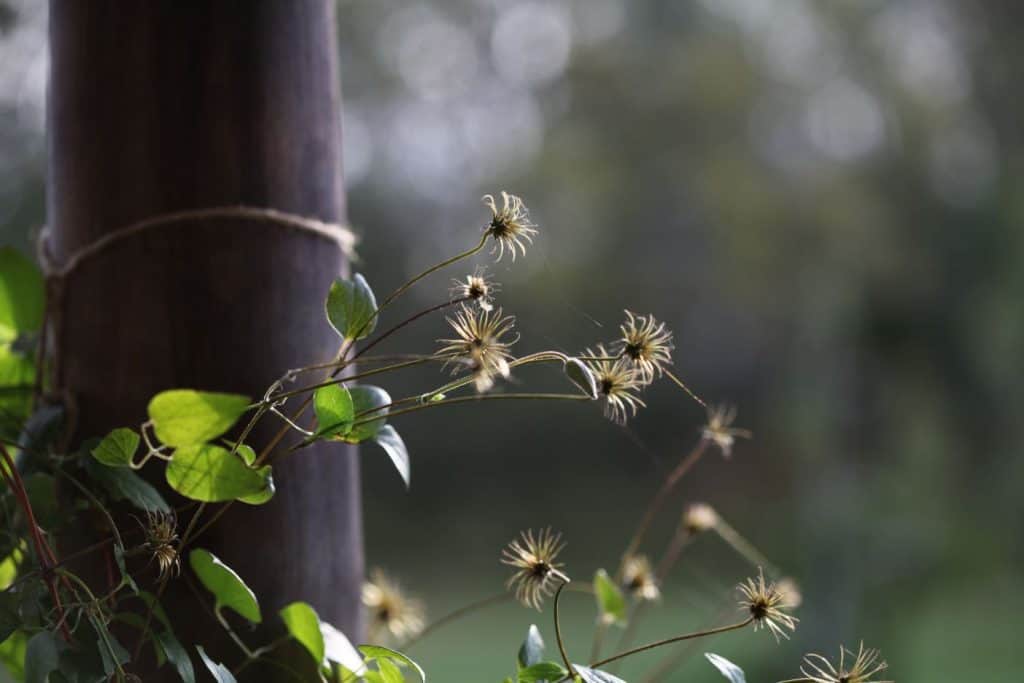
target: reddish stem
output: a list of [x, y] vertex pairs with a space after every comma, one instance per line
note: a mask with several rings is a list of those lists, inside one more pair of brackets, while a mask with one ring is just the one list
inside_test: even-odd
[[67, 642], [71, 642], [71, 634], [66, 623], [64, 611], [54, 578], [52, 569], [58, 563], [55, 554], [41, 533], [25, 488], [19, 472], [5, 445], [0, 442], [0, 455], [2, 455], [5, 468], [0, 470], [3, 474], [4, 479], [13, 492], [26, 517], [42, 575], [55, 606], [62, 635]]

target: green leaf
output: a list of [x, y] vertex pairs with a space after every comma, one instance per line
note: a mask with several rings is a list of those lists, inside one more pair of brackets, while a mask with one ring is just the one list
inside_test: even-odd
[[65, 520], [58, 503], [57, 492], [57, 484], [55, 479], [52, 475], [42, 472], [35, 472], [23, 478], [26, 491], [36, 519], [38, 524], [46, 528], [52, 527]]
[[156, 436], [162, 443], [175, 447], [202, 444], [223, 434], [245, 413], [250, 404], [250, 398], [240, 395], [223, 393], [201, 392], [189, 389], [176, 389], [162, 392], [153, 397], [148, 406], [148, 414], [153, 423]]
[[401, 671], [391, 660], [385, 659], [377, 660], [377, 665], [382, 683], [405, 683], [405, 678]]
[[319, 666], [325, 659], [325, 643], [321, 631], [319, 618], [315, 610], [308, 604], [304, 602], [294, 602], [281, 609], [278, 613], [284, 622], [290, 634], [308, 650]]
[[215, 596], [215, 609], [219, 610], [223, 607], [229, 607], [246, 619], [254, 623], [260, 623], [262, 619], [259, 606], [255, 594], [232, 569], [211, 553], [202, 549], [194, 549], [189, 556], [190, 566], [206, 589]]
[[32, 262], [10, 247], [2, 247], [0, 251], [0, 340], [9, 341], [15, 338], [19, 332], [35, 332], [41, 328], [44, 310], [45, 292], [43, 277], [39, 270]]
[[24, 631], [18, 631], [0, 643], [0, 662], [14, 680], [24, 681], [24, 667], [28, 638]]
[[243, 498], [258, 499], [273, 489], [270, 465], [255, 469], [248, 466], [242, 456], [232, 454], [225, 448], [211, 444], [198, 444], [177, 449], [167, 466], [165, 476], [168, 483], [175, 491], [189, 498], [206, 502], [221, 502]]
[[626, 683], [624, 680], [606, 672], [576, 664], [573, 664], [573, 668], [576, 672], [579, 678], [585, 683]]
[[154, 629], [153, 634], [167, 659], [173, 666], [184, 683], [195, 683], [196, 679], [192, 662], [187, 652], [172, 632], [168, 629]]
[[626, 618], [626, 604], [622, 593], [618, 586], [613, 582], [604, 569], [599, 569], [595, 574], [593, 586], [599, 612], [602, 621], [606, 623], [623, 623]]
[[422, 683], [426, 683], [426, 675], [421, 667], [411, 659], [405, 655], [397, 651], [385, 647], [374, 645], [360, 645], [358, 649], [366, 657], [367, 661], [385, 659], [389, 659], [400, 664], [408, 666], [414, 669], [417, 673]]
[[140, 443], [140, 437], [134, 430], [127, 428], [117, 428], [108, 433], [91, 452], [92, 456], [101, 463], [114, 467], [130, 467], [135, 453]]
[[[17, 575], [18, 570], [25, 556], [25, 552], [27, 548], [27, 542], [23, 539], [18, 539], [16, 543], [7, 556], [0, 563], [0, 591], [6, 590], [14, 581]], [[0, 637], [0, 642], [4, 639]]]
[[32, 359], [11, 349], [8, 344], [0, 344], [0, 410], [7, 433], [12, 438], [17, 435], [24, 421], [28, 418], [35, 374], [35, 367]]
[[376, 314], [377, 306], [374, 294], [362, 275], [357, 273], [351, 281], [338, 279], [332, 283], [325, 304], [326, 315], [333, 328], [346, 340], [362, 339], [372, 333], [376, 326], [377, 318]]
[[[268, 479], [268, 488], [259, 493], [239, 497], [238, 500], [251, 505], [261, 505], [269, 501], [273, 496], [276, 490], [273, 479]], [[232, 442], [225, 440], [230, 452], [231, 447], [235, 449], [235, 455], [240, 456], [247, 466], [252, 466], [255, 462], [257, 458], [257, 454], [253, 448], [245, 444], [237, 444], [237, 446]]]
[[732, 683], [746, 683], [745, 675], [742, 669], [725, 658], [713, 653], [705, 653], [705, 657], [717, 668], [722, 675]]
[[531, 624], [526, 637], [521, 646], [518, 652], [518, 662], [521, 667], [528, 667], [541, 662], [543, 658], [545, 646], [543, 639], [539, 630], [536, 625]]
[[89, 475], [103, 487], [114, 500], [127, 499], [131, 504], [140, 509], [153, 512], [170, 512], [170, 508], [157, 490], [133, 471], [127, 468], [113, 468], [104, 466], [90, 457], [83, 461]]
[[255, 462], [257, 458], [257, 454], [253, 448], [245, 444], [237, 444], [237, 446], [232, 442], [224, 440], [229, 449], [234, 448], [236, 454], [241, 456], [243, 460], [247, 465], [252, 466]]
[[59, 669], [59, 645], [55, 635], [48, 631], [42, 631], [31, 638], [27, 644], [24, 663], [25, 683], [47, 683], [49, 674]]
[[325, 657], [328, 661], [338, 663], [346, 669], [356, 674], [361, 674], [365, 668], [362, 657], [349, 640], [343, 633], [327, 622], [320, 622], [320, 629], [324, 644]]
[[319, 388], [314, 393], [314, 408], [317, 419], [317, 428], [315, 437], [328, 437], [348, 432], [351, 428], [354, 414], [354, 408], [353, 399], [348, 389], [339, 384], [332, 384]]
[[105, 622], [89, 612], [89, 621], [96, 634], [96, 644], [101, 660], [104, 673], [110, 678], [119, 667], [130, 660], [130, 654], [116, 639], [108, 629]]
[[10, 592], [0, 592], [0, 642], [4, 641], [14, 633], [22, 624], [22, 620], [19, 613], [20, 596], [16, 593], [12, 591]]
[[221, 664], [213, 661], [205, 652], [202, 646], [197, 645], [196, 648], [203, 662], [217, 683], [237, 683], [235, 678], [228, 669]]
[[[343, 436], [343, 440], [353, 443], [359, 443], [375, 436], [386, 423], [387, 407], [392, 402], [390, 395], [382, 388], [370, 385], [360, 385], [349, 388], [353, 403], [356, 425]], [[369, 420], [360, 424], [363, 420]]]
[[262, 491], [258, 493], [239, 496], [236, 500], [251, 505], [263, 505], [273, 498], [276, 491], [276, 487], [270, 472], [270, 466], [266, 466], [257, 471], [263, 472], [265, 469], [267, 474], [266, 488]]
[[555, 662], [540, 662], [531, 666], [519, 669], [517, 676], [518, 683], [539, 683], [545, 681], [555, 681], [564, 677], [567, 673], [563, 666]]
[[564, 365], [564, 372], [569, 379], [587, 395], [593, 399], [597, 399], [599, 396], [597, 384], [596, 380], [592, 372], [583, 361], [576, 358], [568, 358]]
[[410, 484], [410, 464], [409, 455], [404, 442], [396, 430], [390, 425], [383, 425], [373, 439], [376, 443], [382, 447], [389, 456], [399, 473], [408, 490]]

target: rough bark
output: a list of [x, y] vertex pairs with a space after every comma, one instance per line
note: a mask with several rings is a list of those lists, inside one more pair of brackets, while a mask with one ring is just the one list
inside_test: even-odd
[[[49, 102], [49, 194], [50, 252], [58, 264], [111, 231], [152, 216], [188, 209], [239, 204], [272, 208], [329, 222], [344, 220], [340, 153], [340, 103], [334, 11], [332, 0], [214, 0], [209, 2], [92, 0], [53, 0], [51, 10], [52, 69]], [[270, 224], [231, 219], [176, 224], [123, 240], [85, 261], [65, 284], [60, 321], [60, 385], [74, 396], [77, 438], [102, 435], [114, 427], [141, 423], [149, 397], [164, 388], [185, 387], [260, 395], [285, 369], [331, 358], [340, 341], [324, 320], [322, 299], [330, 282], [347, 266], [337, 247], [319, 235]], [[259, 595], [267, 621], [286, 602], [302, 599], [314, 603], [322, 617], [350, 634], [359, 633], [358, 592], [363, 569], [358, 468], [354, 450], [336, 446], [310, 449], [274, 468], [278, 494], [263, 507], [236, 505], [200, 543], [233, 566]], [[178, 583], [171, 588], [169, 605], [178, 613], [182, 639], [200, 641], [218, 631]], [[254, 442], [265, 442], [273, 424], [257, 431]]]

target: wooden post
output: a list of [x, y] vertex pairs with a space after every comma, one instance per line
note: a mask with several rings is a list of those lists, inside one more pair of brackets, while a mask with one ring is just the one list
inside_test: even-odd
[[[146, 0], [52, 0], [50, 22], [52, 65], [49, 99], [49, 251], [58, 266], [109, 233], [146, 218], [177, 211], [229, 205], [265, 207], [334, 223], [345, 220], [340, 151], [340, 98], [333, 0]], [[340, 340], [324, 321], [323, 300], [330, 282], [347, 267], [340, 249], [321, 235], [266, 222], [223, 218], [177, 223], [120, 240], [83, 261], [64, 285], [59, 318], [59, 385], [73, 396], [78, 440], [144, 421], [146, 403], [155, 392], [176, 386], [259, 395], [286, 369], [332, 358]], [[307, 600], [323, 617], [356, 639], [360, 633], [359, 590], [363, 572], [359, 478], [355, 450], [336, 446], [312, 448], [275, 466], [277, 495], [263, 507], [237, 505], [199, 542], [237, 570], [257, 594], [268, 622], [287, 601]], [[171, 589], [181, 639], [194, 643], [219, 632], [178, 581]], [[251, 441], [264, 444], [277, 424], [266, 424]]]

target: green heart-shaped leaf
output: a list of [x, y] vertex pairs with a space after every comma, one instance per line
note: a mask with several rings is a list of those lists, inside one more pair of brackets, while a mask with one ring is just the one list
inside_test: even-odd
[[354, 426], [343, 436], [344, 440], [353, 443], [359, 443], [376, 435], [385, 424], [391, 397], [384, 389], [370, 385], [359, 385], [348, 388], [353, 402], [355, 419]]
[[91, 452], [92, 456], [99, 462], [112, 467], [130, 467], [135, 453], [140, 443], [140, 437], [134, 430], [127, 428], [117, 428], [108, 433]]
[[362, 339], [372, 333], [376, 326], [377, 318], [377, 303], [372, 290], [361, 274], [356, 274], [352, 280], [337, 279], [332, 283], [325, 304], [326, 315], [333, 328], [346, 340]]
[[317, 427], [315, 438], [329, 437], [346, 433], [351, 429], [355, 412], [353, 398], [348, 389], [338, 383], [318, 388], [314, 393], [314, 410], [317, 417]]
[[215, 609], [219, 610], [223, 607], [228, 607], [253, 623], [260, 623], [262, 619], [258, 602], [254, 593], [234, 571], [211, 553], [203, 549], [194, 549], [189, 556], [190, 566], [205, 588], [213, 594], [215, 599]]
[[272, 496], [273, 484], [270, 465], [256, 469], [249, 467], [241, 456], [219, 446], [210, 443], [177, 448], [166, 468], [166, 481], [175, 491], [188, 498], [205, 502], [221, 502], [238, 499], [248, 502], [266, 502], [268, 491]]
[[294, 602], [281, 609], [279, 613], [289, 632], [311, 654], [318, 665], [323, 664], [325, 657], [325, 643], [321, 631], [319, 618], [315, 610], [308, 604], [304, 602]]
[[155, 434], [164, 444], [175, 447], [202, 444], [223, 434], [247, 411], [251, 400], [243, 395], [197, 391], [189, 389], [175, 389], [159, 393], [149, 402], [148, 413], [153, 423]]

